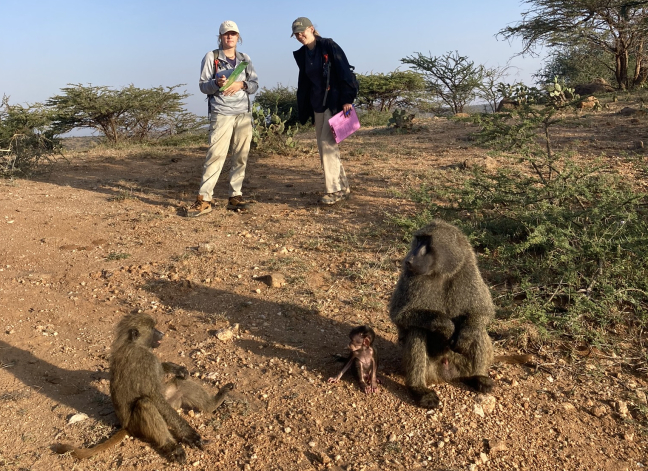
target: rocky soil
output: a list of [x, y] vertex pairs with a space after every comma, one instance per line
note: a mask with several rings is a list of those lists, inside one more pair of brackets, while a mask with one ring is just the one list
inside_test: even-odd
[[[498, 320], [492, 327], [497, 353], [533, 353], [534, 365], [494, 364], [491, 373], [498, 386], [492, 395], [479, 395], [452, 385], [437, 387], [443, 406], [433, 412], [415, 407], [404, 386], [395, 331], [386, 310], [406, 245], [392, 217], [413, 214], [418, 208], [403, 195], [433, 171], [458, 172], [467, 164], [499, 165], [498, 159], [473, 146], [468, 123], [435, 118], [414, 134], [397, 134], [381, 129], [363, 129], [342, 145], [344, 163], [354, 191], [348, 201], [330, 208], [316, 204], [324, 183], [311, 134], [301, 135], [301, 149], [288, 155], [251, 155], [244, 195], [257, 202], [245, 214], [225, 211], [227, 184], [223, 176], [216, 189], [216, 210], [195, 220], [183, 217], [183, 205], [195, 199], [205, 148], [110, 150], [100, 148], [71, 152], [50, 173], [30, 180], [0, 181], [0, 468], [11, 470], [201, 469], [206, 470], [639, 470], [648, 466], [646, 435], [648, 376], [637, 366], [628, 340], [628, 355], [520, 340], [524, 327]], [[161, 358], [184, 365], [212, 391], [229, 381], [237, 384], [231, 398], [213, 415], [182, 412], [208, 442], [204, 450], [188, 449], [186, 466], [168, 464], [155, 450], [134, 438], [83, 463], [51, 452], [50, 446], [61, 441], [90, 447], [111, 435], [119, 427], [109, 398], [108, 356], [114, 325], [126, 312], [151, 312], [166, 335], [158, 352]], [[619, 116], [611, 109], [579, 117], [584, 125], [563, 130], [561, 141], [586, 159], [603, 155], [623, 170], [628, 158], [644, 153], [640, 143], [648, 137], [646, 117]], [[342, 367], [335, 356], [344, 353], [349, 329], [364, 323], [376, 329], [382, 384], [378, 394], [365, 395], [350, 374], [336, 385], [325, 382]]]

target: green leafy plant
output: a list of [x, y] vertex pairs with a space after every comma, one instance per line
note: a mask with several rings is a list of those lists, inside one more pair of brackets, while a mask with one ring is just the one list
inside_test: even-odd
[[393, 128], [407, 131], [411, 131], [414, 125], [413, 122], [415, 118], [415, 114], [401, 109], [397, 109], [392, 113], [392, 117], [389, 119], [388, 126]]
[[293, 138], [296, 132], [296, 128], [291, 126], [286, 126], [286, 120], [282, 119], [279, 115], [263, 108], [255, 102], [252, 112], [254, 128], [253, 127], [252, 144], [256, 149], [266, 151], [280, 152], [288, 149], [292, 149], [296, 147], [296, 142]]
[[17, 175], [28, 175], [37, 169], [52, 163], [60, 154], [60, 140], [52, 128], [52, 115], [41, 103], [28, 106], [16, 105], [10, 105], [8, 96], [4, 96], [0, 105], [0, 177], [11, 177]]
[[[476, 167], [460, 186], [456, 181], [443, 186], [432, 180], [412, 193], [412, 197], [427, 207], [420, 219], [440, 216], [462, 227], [484, 255], [485, 266], [502, 292], [500, 300], [508, 316], [528, 319], [547, 335], [557, 335], [580, 341], [596, 343], [606, 342], [617, 328], [638, 330], [648, 328], [648, 273], [644, 261], [648, 255], [648, 246], [645, 242], [648, 234], [648, 196], [600, 161], [579, 163], [569, 154], [555, 151], [550, 132], [574, 102], [566, 99], [567, 94], [563, 86], [555, 82], [546, 87], [540, 106], [534, 97], [520, 95], [521, 105], [511, 112], [476, 117], [480, 129], [476, 137], [478, 142], [498, 152], [504, 163], [494, 171]], [[400, 221], [404, 224], [414, 225], [422, 221]]]

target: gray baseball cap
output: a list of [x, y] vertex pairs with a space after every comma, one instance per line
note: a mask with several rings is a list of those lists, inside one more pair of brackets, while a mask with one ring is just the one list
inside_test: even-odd
[[292, 32], [291, 36], [295, 35], [297, 33], [302, 33], [309, 27], [313, 26], [311, 21], [308, 18], [304, 17], [298, 17], [292, 24]]

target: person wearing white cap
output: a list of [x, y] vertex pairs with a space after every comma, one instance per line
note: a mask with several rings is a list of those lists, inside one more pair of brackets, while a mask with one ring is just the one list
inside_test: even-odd
[[[242, 197], [242, 188], [252, 136], [252, 120], [250, 96], [258, 90], [258, 78], [249, 55], [237, 51], [237, 45], [241, 40], [238, 25], [229, 19], [221, 24], [219, 30], [219, 48], [206, 54], [202, 61], [199, 85], [201, 92], [208, 95], [210, 126], [209, 145], [204, 166], [202, 180], [197, 199], [187, 210], [187, 216], [194, 217], [211, 212], [213, 191], [226, 159], [231, 143], [232, 157], [232, 164], [230, 173], [228, 209], [238, 211], [246, 209], [247, 204]], [[234, 80], [228, 80], [233, 74]], [[221, 90], [228, 83], [227, 87]]]
[[328, 124], [328, 120], [340, 111], [344, 111], [346, 116], [352, 108], [352, 104], [357, 95], [357, 82], [344, 52], [332, 39], [321, 37], [308, 18], [299, 17], [292, 24], [292, 35], [303, 45], [300, 49], [293, 52], [299, 71], [297, 93], [298, 117], [303, 125], [310, 119], [314, 121], [318, 148], [325, 179], [326, 194], [320, 199], [320, 204], [331, 205], [347, 198], [350, 193], [350, 189], [344, 169], [341, 162], [339, 148]]

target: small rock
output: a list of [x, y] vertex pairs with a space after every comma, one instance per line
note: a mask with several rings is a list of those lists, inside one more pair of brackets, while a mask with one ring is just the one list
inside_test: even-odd
[[199, 243], [198, 248], [198, 252], [201, 253], [210, 253], [214, 251], [214, 245], [210, 243]]
[[468, 468], [469, 470], [470, 471], [476, 471], [478, 469], [478, 465], [476, 464], [470, 464]]
[[74, 415], [68, 420], [68, 424], [72, 424], [83, 421], [87, 419], [88, 419], [88, 415], [84, 413], [78, 413]]
[[607, 409], [603, 406], [596, 406], [592, 408], [591, 412], [595, 417], [600, 418], [606, 415], [607, 413]]
[[568, 412], [572, 412], [576, 410], [575, 406], [570, 403], [566, 403], [568, 402], [562, 404], [563, 409]]
[[475, 398], [475, 402], [480, 405], [484, 413], [489, 414], [493, 412], [496, 406], [496, 399], [494, 396], [486, 394], [478, 394]]
[[316, 442], [315, 441], [311, 441], [308, 443], [309, 447], [314, 448], [316, 446]]
[[292, 429], [289, 427], [285, 427], [284, 430], [285, 433], [291, 433]]
[[219, 330], [214, 334], [218, 339], [224, 342], [231, 340], [239, 330], [239, 324], [234, 324], [233, 326], [227, 327]]
[[484, 453], [480, 453], [480, 459], [483, 464], [486, 464], [489, 460], [488, 456]]
[[616, 412], [617, 412], [623, 417], [624, 417], [628, 416], [629, 412], [627, 403], [624, 401], [618, 401], [615, 405]]
[[320, 463], [325, 465], [331, 462], [331, 458], [325, 453], [323, 452], [315, 452], [314, 454], [316, 458]]
[[441, 440], [441, 441], [438, 442], [437, 445], [438, 448], [443, 448], [445, 446], [445, 442]]
[[276, 288], [283, 286], [286, 284], [285, 278], [282, 274], [276, 273], [266, 275], [262, 276], [256, 278], [257, 280], [262, 282], [269, 286], [269, 287]]
[[513, 381], [512, 379], [511, 386], [513, 387], [517, 387], [519, 385], [518, 381], [514, 379]]
[[501, 440], [488, 440], [489, 450], [490, 453], [492, 454], [497, 452], [509, 450], [505, 442]]
[[474, 413], [479, 416], [483, 418], [485, 415], [483, 408], [480, 404], [475, 404], [474, 409]]
[[634, 433], [625, 433], [624, 436], [623, 436], [626, 441], [628, 441], [632, 442], [634, 439]]
[[388, 440], [390, 442], [394, 442], [398, 439], [397, 438], [396, 434], [393, 433], [389, 435]]
[[648, 403], [648, 401], [646, 395], [643, 391], [636, 391], [637, 399], [641, 404], [647, 405]]

